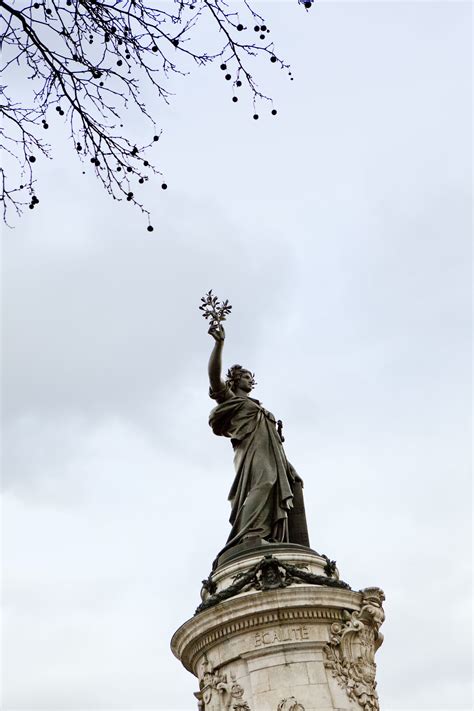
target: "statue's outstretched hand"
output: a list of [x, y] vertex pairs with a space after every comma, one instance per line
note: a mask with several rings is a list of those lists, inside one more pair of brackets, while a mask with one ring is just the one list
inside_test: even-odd
[[217, 342], [223, 343], [225, 339], [225, 334], [224, 327], [220, 324], [215, 326], [211, 326], [208, 331], [208, 332], [214, 339]]

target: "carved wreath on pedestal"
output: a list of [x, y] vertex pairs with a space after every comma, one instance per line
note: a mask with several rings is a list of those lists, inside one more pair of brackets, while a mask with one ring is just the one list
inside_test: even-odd
[[230, 586], [216, 593], [216, 586], [211, 576], [203, 582], [203, 589], [206, 597], [196, 610], [196, 615], [211, 607], [242, 592], [252, 589], [265, 591], [286, 587], [290, 585], [304, 583], [346, 589], [350, 589], [349, 585], [336, 577], [337, 571], [334, 561], [329, 561], [325, 555], [327, 562], [325, 569], [329, 574], [325, 576], [316, 575], [296, 566], [277, 559], [270, 554], [263, 557], [258, 563], [248, 570], [237, 575]]
[[325, 666], [331, 670], [341, 687], [345, 689], [350, 699], [357, 701], [365, 711], [379, 711], [379, 704], [375, 681], [376, 667], [374, 657], [375, 653], [382, 643], [383, 637], [379, 629], [385, 618], [382, 604], [385, 599], [383, 591], [378, 588], [367, 588], [361, 591], [363, 595], [361, 611], [345, 612], [347, 621], [343, 624], [335, 623], [331, 627], [331, 636], [330, 641], [325, 648], [326, 659]]

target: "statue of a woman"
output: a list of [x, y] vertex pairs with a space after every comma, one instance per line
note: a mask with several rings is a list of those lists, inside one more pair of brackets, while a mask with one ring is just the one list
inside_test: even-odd
[[209, 328], [209, 332], [215, 341], [209, 362], [210, 397], [219, 403], [210, 413], [209, 423], [216, 435], [230, 437], [234, 451], [235, 478], [230, 491], [231, 512], [230, 519], [232, 527], [225, 550], [247, 539], [261, 539], [271, 542], [290, 542], [309, 546], [302, 494], [302, 481], [286, 457], [283, 447], [281, 433], [274, 416], [250, 395], [255, 383], [253, 374], [239, 365], [231, 366], [224, 383], [221, 376], [222, 353], [225, 335], [222, 323]]

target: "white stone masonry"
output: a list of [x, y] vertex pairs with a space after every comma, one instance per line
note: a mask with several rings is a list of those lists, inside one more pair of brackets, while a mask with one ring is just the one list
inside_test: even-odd
[[[337, 569], [327, 570], [329, 561], [309, 550], [288, 544], [268, 551], [255, 550], [219, 566], [213, 575], [211, 590], [205, 591], [203, 609], [178, 629], [172, 640], [172, 650], [185, 667], [199, 679], [199, 690], [196, 694], [200, 711], [380, 711], [376, 688], [374, 655], [383, 640], [379, 630], [383, 620], [383, 592], [376, 587], [357, 592], [339, 586]], [[327, 584], [315, 584], [322, 576], [327, 578]]]

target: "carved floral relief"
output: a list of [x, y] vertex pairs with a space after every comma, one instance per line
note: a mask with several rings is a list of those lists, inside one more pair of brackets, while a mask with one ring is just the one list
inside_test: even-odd
[[277, 711], [305, 711], [304, 707], [298, 703], [297, 699], [293, 696], [282, 699], [282, 701], [278, 704]]
[[363, 595], [361, 611], [346, 612], [346, 620], [345, 624], [335, 623], [331, 626], [331, 638], [325, 649], [326, 659], [325, 666], [331, 670], [341, 687], [345, 689], [349, 698], [357, 702], [366, 711], [380, 711], [379, 702], [376, 688], [375, 673], [376, 675], [375, 653], [382, 643], [383, 637], [379, 629], [385, 618], [382, 604], [385, 599], [383, 591], [378, 588], [367, 588], [361, 591]]
[[209, 662], [205, 659], [202, 665], [202, 674], [200, 680], [200, 690], [194, 694], [198, 700], [198, 707], [199, 711], [252, 711], [244, 698], [244, 689], [236, 680], [235, 676], [231, 671], [228, 675], [212, 668]]

